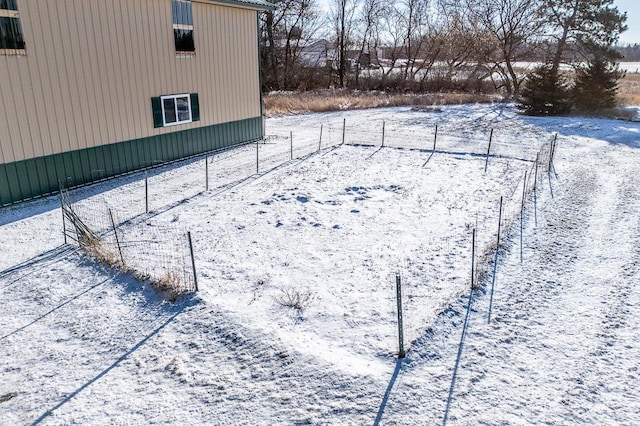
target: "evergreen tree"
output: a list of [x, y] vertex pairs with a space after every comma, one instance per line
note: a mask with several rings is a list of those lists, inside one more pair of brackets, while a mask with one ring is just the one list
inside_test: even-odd
[[568, 113], [571, 109], [570, 94], [571, 94], [565, 78], [555, 71], [552, 64], [546, 64], [536, 68], [532, 73], [528, 74], [523, 87], [520, 93], [519, 103], [517, 106], [525, 115], [559, 115]]
[[573, 91], [573, 97], [576, 108], [581, 111], [593, 111], [615, 107], [616, 103], [617, 85], [617, 81], [624, 76], [624, 72], [620, 71], [617, 64], [611, 62], [600, 56], [596, 56], [586, 67], [581, 67], [576, 70], [576, 74], [575, 85]]

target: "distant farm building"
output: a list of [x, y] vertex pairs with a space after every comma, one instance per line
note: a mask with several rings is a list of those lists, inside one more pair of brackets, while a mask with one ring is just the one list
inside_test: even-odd
[[258, 48], [258, 11], [274, 7], [266, 0], [0, 0], [0, 206], [57, 191], [60, 186], [71, 187], [216, 149], [262, 138], [264, 134]]

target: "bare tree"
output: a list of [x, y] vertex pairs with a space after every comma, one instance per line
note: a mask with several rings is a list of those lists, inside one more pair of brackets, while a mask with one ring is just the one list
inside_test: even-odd
[[359, 40], [359, 51], [355, 78], [356, 86], [359, 86], [359, 79], [362, 65], [361, 60], [365, 52], [369, 53], [370, 60], [373, 60], [373, 55], [377, 56], [377, 52], [380, 42], [380, 29], [382, 18], [386, 10], [386, 5], [384, 0], [364, 0], [359, 14], [358, 23], [359, 32], [358, 36]]
[[299, 78], [300, 62], [300, 54], [302, 50], [316, 35], [321, 27], [321, 15], [315, 0], [280, 0], [275, 2], [276, 7], [275, 11], [268, 11], [261, 15], [262, 25], [262, 53], [263, 83], [266, 87], [274, 89], [288, 89], [295, 88]]
[[338, 52], [338, 65], [337, 70], [339, 81], [339, 87], [344, 88], [346, 84], [346, 76], [348, 71], [347, 64], [347, 54], [349, 49], [353, 43], [352, 34], [354, 27], [356, 8], [357, 5], [355, 0], [332, 0], [331, 9], [331, 16], [334, 23], [335, 41]]

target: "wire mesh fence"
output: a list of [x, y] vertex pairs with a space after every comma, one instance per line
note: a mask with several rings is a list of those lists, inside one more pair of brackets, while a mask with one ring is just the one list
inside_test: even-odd
[[[508, 232], [513, 232], [514, 225], [522, 215], [527, 202], [545, 173], [551, 173], [553, 151], [556, 141], [547, 141], [538, 146], [537, 152], [532, 152], [531, 145], [502, 141], [491, 129], [486, 140], [454, 136], [435, 129], [424, 128], [407, 131], [384, 122], [353, 126], [344, 119], [300, 128], [279, 127], [278, 131], [269, 132], [263, 140], [193, 158], [171, 165], [165, 165], [147, 170], [108, 191], [90, 195], [84, 194], [82, 188], [70, 192], [64, 191], [62, 196], [65, 221], [72, 225], [65, 231], [70, 239], [81, 245], [94, 245], [99, 240], [102, 255], [108, 263], [126, 271], [134, 271], [140, 278], [151, 279], [162, 287], [170, 286], [178, 293], [192, 291], [195, 285], [186, 232], [170, 225], [149, 226], [149, 218], [187, 199], [209, 191], [222, 191], [237, 184], [275, 169], [293, 160], [303, 160], [314, 154], [343, 145], [352, 146], [378, 146], [393, 149], [406, 149], [440, 153], [482, 155], [489, 161], [489, 156], [493, 155], [528, 163], [527, 177], [522, 176], [515, 186], [503, 196], [498, 233], [482, 231], [483, 239], [480, 243], [476, 283], [486, 277], [492, 253], [500, 249]], [[84, 242], [77, 230], [85, 227], [91, 238]]]
[[112, 268], [131, 275], [141, 281], [149, 281], [158, 290], [167, 295], [170, 300], [179, 296], [197, 290], [192, 259], [190, 255], [190, 243], [187, 232], [176, 227], [165, 224], [161, 227], [153, 227], [143, 223], [126, 221], [103, 200], [85, 200], [81, 203], [75, 202], [71, 193], [62, 189], [60, 196], [63, 215], [63, 224], [66, 242], [77, 244], [96, 260]]

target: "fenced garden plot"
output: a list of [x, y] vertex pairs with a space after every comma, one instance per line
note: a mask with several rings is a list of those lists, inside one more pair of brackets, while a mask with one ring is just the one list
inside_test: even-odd
[[[333, 149], [321, 149], [320, 154], [275, 170], [252, 183], [214, 197], [203, 197], [153, 219], [159, 222], [178, 220], [193, 224], [199, 231], [195, 234], [196, 256], [204, 297], [216, 302], [248, 324], [264, 324], [296, 345], [332, 359], [345, 359], [350, 353], [350, 341], [358, 341], [360, 356], [370, 359], [392, 355], [396, 349], [395, 274], [400, 271], [403, 281], [406, 342], [416, 339], [453, 300], [468, 292], [471, 260], [471, 232], [477, 228], [479, 252], [493, 253], [498, 221], [498, 204], [501, 196], [511, 201], [504, 211], [514, 212], [521, 203], [523, 175], [536, 161], [523, 161], [517, 153], [494, 158], [485, 174], [485, 156], [460, 153], [444, 155], [431, 167], [422, 167], [427, 153], [419, 149], [381, 149], [374, 145], [346, 143]], [[281, 302], [284, 294], [311, 295], [300, 309]], [[291, 149], [286, 130], [270, 141]], [[505, 213], [504, 224], [514, 223]]]

